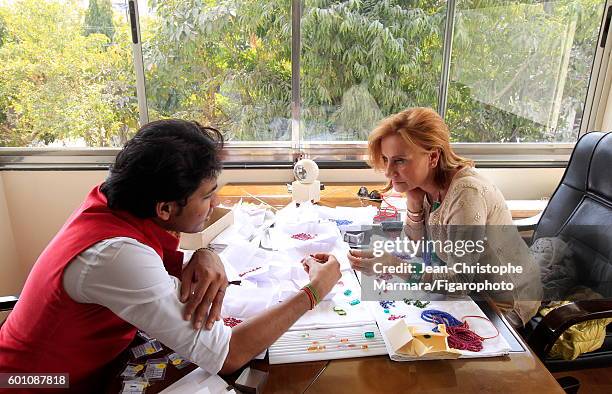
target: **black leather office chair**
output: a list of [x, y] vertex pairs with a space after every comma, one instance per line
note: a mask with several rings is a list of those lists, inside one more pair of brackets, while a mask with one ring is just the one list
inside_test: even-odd
[[575, 360], [557, 360], [547, 357], [555, 342], [564, 331], [574, 324], [589, 320], [612, 317], [612, 133], [593, 132], [585, 135], [577, 142], [562, 180], [552, 196], [537, 225], [532, 240], [544, 237], [561, 237], [571, 249], [576, 266], [578, 284], [589, 288], [602, 295], [605, 299], [578, 301], [555, 309], [545, 317], [533, 322], [535, 326], [526, 339], [531, 347], [551, 371], [559, 371], [612, 365], [612, 325], [608, 326], [606, 338], [603, 345], [599, 350], [581, 355]]

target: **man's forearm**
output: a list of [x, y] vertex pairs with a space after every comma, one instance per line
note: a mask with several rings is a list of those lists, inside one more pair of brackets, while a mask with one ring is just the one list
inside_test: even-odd
[[240, 324], [233, 328], [229, 346], [229, 352], [222, 369], [220, 373], [224, 374], [233, 372], [248, 362], [255, 356], [271, 345], [285, 332], [306, 312], [310, 309], [310, 300], [307, 294], [303, 291], [299, 291], [299, 293], [291, 298], [259, 315]]

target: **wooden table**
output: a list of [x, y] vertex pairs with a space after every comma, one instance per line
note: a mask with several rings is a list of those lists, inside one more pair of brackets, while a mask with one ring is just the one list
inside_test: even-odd
[[[476, 393], [564, 393], [551, 374], [493, 306], [488, 311], [481, 305], [485, 312], [511, 345], [513, 350], [508, 356], [468, 360], [464, 359], [409, 362], [394, 362], [385, 356], [276, 365], [269, 365], [264, 361], [252, 361], [251, 367], [268, 371], [269, 375], [264, 393], [348, 393], [352, 394], [369, 393], [453, 393], [457, 394]], [[222, 204], [230, 205], [241, 199], [258, 204], [258, 199], [276, 208], [281, 208], [292, 200], [285, 185], [245, 185], [225, 185], [218, 194]], [[326, 189], [321, 192], [322, 205], [362, 206], [376, 203], [359, 199], [356, 195], [358, 185], [326, 185]], [[171, 384], [193, 368], [179, 372], [170, 370], [167, 379], [147, 389], [147, 393], [156, 392]], [[367, 185], [369, 190], [383, 186], [382, 185]], [[231, 381], [237, 377], [237, 373], [225, 379]]]

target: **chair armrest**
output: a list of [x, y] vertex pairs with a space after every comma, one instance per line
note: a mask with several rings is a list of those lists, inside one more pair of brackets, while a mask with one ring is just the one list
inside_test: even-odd
[[18, 301], [18, 297], [14, 296], [1, 296], [0, 299], [0, 311], [5, 311], [12, 310], [17, 302]]
[[536, 215], [529, 217], [526, 218], [513, 220], [513, 225], [516, 226], [518, 231], [522, 231], [535, 230], [536, 227], [542, 215], [542, 211]]
[[583, 300], [564, 305], [551, 311], [542, 319], [528, 339], [528, 344], [541, 359], [545, 358], [561, 334], [571, 326], [581, 322], [592, 320], [612, 317], [612, 299], [600, 299], [598, 300]]

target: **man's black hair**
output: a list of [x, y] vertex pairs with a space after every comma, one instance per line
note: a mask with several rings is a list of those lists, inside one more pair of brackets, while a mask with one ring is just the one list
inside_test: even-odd
[[156, 215], [155, 207], [158, 202], [177, 201], [181, 207], [186, 205], [188, 197], [197, 190], [203, 180], [216, 178], [221, 170], [220, 153], [223, 146], [223, 137], [219, 131], [213, 128], [201, 126], [198, 122], [170, 119], [155, 121], [144, 125], [131, 140], [126, 143], [123, 149], [119, 152], [106, 180], [101, 187], [111, 209], [125, 210], [140, 218], [150, 218]]

